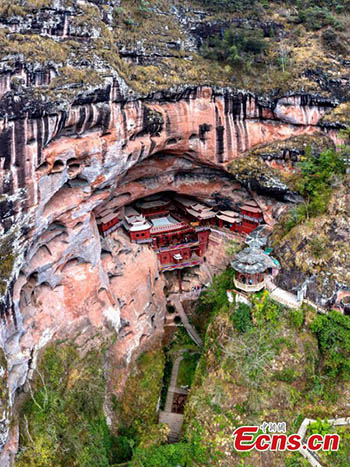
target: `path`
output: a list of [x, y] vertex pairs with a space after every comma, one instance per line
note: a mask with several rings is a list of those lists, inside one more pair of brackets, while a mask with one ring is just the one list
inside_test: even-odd
[[[180, 351], [180, 354], [176, 359], [173, 365], [170, 383], [169, 385], [165, 406], [165, 411], [167, 412], [171, 412], [173, 404], [174, 394], [174, 393], [178, 392], [183, 392], [182, 390], [176, 387], [177, 380], [179, 367], [181, 362], [183, 359], [183, 354], [185, 350], [184, 349]], [[188, 394], [188, 391], [185, 391], [184, 394]]]
[[[302, 446], [299, 450], [300, 454], [305, 458], [306, 458], [312, 467], [323, 467], [316, 458], [313, 452], [309, 451], [308, 449], [304, 449]], [[303, 440], [306, 434], [309, 424], [310, 424], [316, 421], [312, 419], [305, 418], [302, 423], [298, 431], [298, 434], [301, 438]], [[345, 418], [331, 419], [327, 419], [327, 422], [334, 426], [341, 426], [350, 425], [350, 416]]]
[[177, 381], [179, 368], [182, 360], [185, 349], [182, 349], [179, 356], [175, 360], [173, 367], [169, 386], [164, 411], [160, 411], [159, 416], [159, 423], [165, 423], [169, 425], [170, 431], [168, 438], [170, 443], [178, 442], [182, 426], [184, 416], [182, 414], [174, 413], [172, 411], [173, 404], [174, 398], [175, 393], [187, 395], [189, 391], [188, 390], [177, 387]]
[[269, 292], [272, 299], [278, 302], [291, 308], [298, 309], [302, 303], [297, 300], [297, 296], [289, 292], [278, 287], [272, 282], [270, 278], [266, 277], [266, 286]]
[[169, 297], [169, 302], [173, 304], [181, 319], [184, 326], [192, 340], [199, 346], [202, 347], [203, 343], [202, 339], [200, 337], [194, 327], [191, 325], [185, 312], [182, 304], [179, 297], [175, 295]]

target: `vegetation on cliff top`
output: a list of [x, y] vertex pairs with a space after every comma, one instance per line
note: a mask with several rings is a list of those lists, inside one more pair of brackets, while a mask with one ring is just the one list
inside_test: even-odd
[[324, 214], [327, 210], [332, 193], [335, 187], [339, 185], [345, 172], [345, 166], [342, 153], [337, 152], [333, 149], [326, 150], [318, 154], [313, 152], [311, 147], [306, 147], [305, 155], [301, 157], [301, 162], [296, 165], [298, 169], [296, 174], [290, 178], [289, 182], [293, 188], [303, 196], [304, 202], [300, 204], [289, 212], [288, 218], [281, 221], [282, 228], [287, 232], [297, 225], [310, 218]]
[[[64, 0], [61, 5], [68, 10], [69, 36], [65, 38], [38, 35], [26, 29], [25, 22], [42, 8], [45, 13], [55, 14], [53, 0], [13, 0], [0, 6], [0, 26], [1, 58], [13, 64], [18, 60], [18, 53], [22, 54], [28, 63], [44, 66], [53, 65], [58, 73], [57, 80], [51, 83], [51, 90], [60, 87], [64, 98], [63, 89], [70, 89], [73, 94], [82, 89], [100, 85], [101, 80], [114, 69], [137, 91], [143, 93], [182, 84], [204, 84], [227, 85], [246, 88], [259, 92], [283, 92], [293, 89], [332, 93], [336, 82], [338, 91], [346, 93], [346, 86], [340, 82], [340, 77], [347, 74], [343, 59], [349, 56], [350, 42], [347, 36], [349, 3], [345, 1], [323, 2], [298, 1], [268, 2], [264, 0], [245, 2], [238, 0], [199, 0], [195, 3], [158, 0], [122, 0], [118, 8], [106, 1], [80, 3]], [[13, 21], [19, 21], [19, 32], [10, 32], [9, 28]], [[45, 86], [40, 89], [54, 99], [54, 94]], [[65, 73], [63, 69], [71, 66], [76, 72]]]

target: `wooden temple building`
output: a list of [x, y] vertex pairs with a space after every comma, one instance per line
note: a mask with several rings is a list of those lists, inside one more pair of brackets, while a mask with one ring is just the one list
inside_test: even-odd
[[[124, 212], [114, 211], [113, 202], [99, 212], [97, 220], [98, 228], [102, 236], [106, 236], [120, 226], [124, 228], [132, 242], [147, 244], [156, 251], [161, 271], [179, 270], [201, 264], [209, 243], [211, 229], [225, 229], [231, 232], [248, 237], [256, 229], [262, 227], [263, 219], [263, 213], [253, 200], [245, 202], [240, 208], [239, 212], [228, 210], [219, 210], [182, 195], [167, 196], [158, 194], [144, 198], [124, 208]], [[247, 260], [252, 262], [249, 267], [242, 267], [237, 281], [246, 287], [258, 290], [263, 287], [264, 275], [265, 271], [273, 266], [269, 257], [264, 254], [263, 258], [258, 258], [262, 250], [251, 252]]]
[[119, 219], [118, 215], [114, 212], [109, 212], [98, 220], [97, 223], [98, 228], [99, 232], [102, 236], [105, 236], [110, 234], [116, 230], [121, 225], [121, 221]]
[[[209, 216], [201, 214], [201, 210], [194, 211], [200, 215], [193, 222], [193, 216], [184, 214], [184, 210], [179, 207], [178, 203], [163, 198], [159, 196], [152, 196], [135, 203], [135, 207], [129, 206], [125, 209], [123, 225], [131, 240], [138, 243], [148, 243], [156, 251], [161, 271], [180, 270], [189, 267], [193, 267], [202, 263], [204, 254], [208, 247], [210, 231], [207, 222]], [[209, 217], [215, 218], [215, 213]]]

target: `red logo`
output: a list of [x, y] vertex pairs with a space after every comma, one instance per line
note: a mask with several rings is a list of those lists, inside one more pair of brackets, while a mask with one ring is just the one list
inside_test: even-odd
[[319, 434], [313, 434], [303, 442], [302, 437], [298, 434], [287, 435], [286, 433], [259, 433], [260, 427], [256, 426], [244, 426], [236, 429], [233, 435], [234, 437], [234, 450], [241, 452], [246, 452], [255, 449], [261, 452], [269, 450], [272, 451], [297, 451], [301, 449], [306, 449], [310, 451], [317, 451], [321, 450], [326, 451], [338, 451], [341, 437], [337, 434], [327, 434], [323, 435]]

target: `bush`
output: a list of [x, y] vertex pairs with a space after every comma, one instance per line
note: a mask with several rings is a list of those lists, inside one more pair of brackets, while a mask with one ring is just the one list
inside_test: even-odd
[[264, 32], [260, 29], [250, 29], [246, 28], [242, 29], [237, 29], [233, 28], [225, 31], [223, 37], [215, 36], [209, 38], [202, 48], [202, 55], [206, 58], [225, 62], [232, 65], [238, 65], [243, 63], [247, 60], [254, 60], [254, 57], [266, 50], [267, 44], [264, 39]]
[[343, 315], [336, 311], [332, 311], [327, 315], [318, 315], [311, 324], [311, 329], [317, 337], [319, 345], [323, 358], [323, 364], [326, 371], [331, 377], [340, 377], [348, 381], [350, 380], [350, 317]]
[[274, 325], [278, 325], [279, 318], [280, 306], [274, 301], [269, 298], [269, 293], [265, 290], [260, 298], [257, 294], [253, 299], [252, 315], [258, 327], [263, 327], [267, 323]]
[[310, 241], [310, 247], [312, 255], [317, 258], [320, 258], [324, 252], [325, 246], [324, 242], [320, 237], [316, 236]]
[[276, 380], [288, 383], [292, 383], [295, 379], [296, 377], [294, 368], [286, 368], [280, 371], [276, 371], [274, 374], [274, 379], [276, 379]]
[[249, 8], [254, 6], [259, 3], [257, 0], [200, 0], [205, 6], [212, 7], [218, 10], [241, 11]]
[[[285, 224], [285, 228], [286, 232], [290, 231], [293, 227], [308, 218], [324, 214], [327, 210], [328, 204], [332, 190], [332, 185], [337, 178], [339, 179], [345, 172], [345, 167], [342, 154], [337, 152], [333, 149], [327, 150], [318, 155], [312, 154], [312, 150], [308, 146], [302, 160], [298, 165], [300, 171], [300, 175], [295, 185], [296, 190], [305, 198], [305, 202], [291, 210]], [[319, 245], [315, 244], [317, 252], [320, 252]]]
[[306, 27], [313, 30], [317, 30], [323, 28], [321, 27], [328, 26], [339, 27], [340, 23], [337, 20], [332, 14], [326, 7], [313, 6], [306, 9], [299, 9], [299, 20], [306, 25]]
[[304, 322], [304, 313], [302, 309], [296, 310], [289, 309], [288, 316], [290, 324], [290, 325], [296, 329], [300, 329], [302, 326]]
[[203, 337], [204, 335], [207, 324], [208, 326], [209, 319], [213, 318], [222, 308], [228, 306], [227, 290], [232, 290], [234, 273], [233, 269], [227, 267], [227, 270], [215, 277], [210, 285], [201, 295], [196, 308], [196, 315], [200, 317], [200, 327], [199, 331]]
[[21, 422], [20, 433], [20, 448], [15, 465], [23, 466], [84, 465], [93, 465], [108, 466], [112, 460], [110, 456], [112, 452], [113, 438], [108, 428], [103, 410], [105, 391], [105, 382], [101, 359], [95, 352], [88, 353], [82, 361], [72, 345], [52, 345], [45, 350], [39, 365], [39, 372], [35, 388], [31, 388], [31, 396], [23, 407], [20, 418]]
[[209, 459], [208, 449], [203, 444], [201, 437], [201, 427], [197, 425], [193, 431], [192, 429], [191, 438], [182, 442], [174, 444], [169, 444], [161, 446], [152, 446], [146, 449], [136, 449], [133, 459], [129, 465], [133, 467], [162, 467], [167, 466], [172, 467], [183, 466], [190, 467], [200, 465], [215, 465], [210, 462], [214, 459]]
[[330, 27], [328, 28], [322, 32], [321, 39], [323, 47], [331, 51], [346, 55], [347, 53], [347, 49], [345, 45], [344, 46], [344, 41], [341, 39], [333, 28]]
[[250, 308], [247, 304], [240, 303], [237, 309], [233, 312], [232, 319], [235, 327], [238, 331], [243, 333], [247, 331], [252, 325], [251, 318]]
[[199, 359], [200, 355], [199, 353], [195, 353], [185, 352], [183, 356], [183, 360], [181, 361], [178, 373], [177, 386], [186, 386], [191, 387], [195, 373]]

